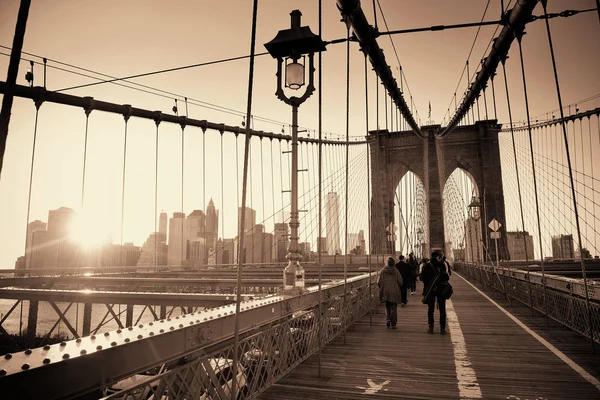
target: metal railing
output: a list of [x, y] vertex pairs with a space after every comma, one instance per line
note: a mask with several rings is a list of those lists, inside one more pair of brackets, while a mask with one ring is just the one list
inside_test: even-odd
[[[584, 287], [582, 280], [550, 275], [546, 275], [545, 286], [542, 282], [542, 274], [520, 270], [491, 267], [457, 262], [454, 266], [455, 270], [470, 279], [503, 293], [510, 299], [516, 300], [530, 307], [572, 330], [600, 344], [600, 285], [596, 283], [588, 283], [589, 307], [586, 305]], [[546, 305], [544, 303], [544, 286], [545, 290]]]
[[[363, 315], [377, 303], [377, 290], [372, 289], [377, 279], [377, 273], [348, 278], [346, 285], [341, 281], [324, 284], [321, 292], [314, 286], [301, 295], [278, 295], [241, 302], [241, 313], [236, 316], [232, 305], [118, 330], [10, 355], [0, 359], [0, 385], [7, 390], [3, 394], [26, 398], [76, 398], [85, 394], [95, 397], [138, 399], [230, 399], [233, 380], [233, 329], [235, 318], [239, 318], [241, 339], [238, 351], [239, 362], [236, 375], [236, 399], [247, 399], [255, 397], [328, 342], [344, 331], [346, 327]], [[56, 381], [56, 376], [65, 377], [59, 385]], [[25, 384], [34, 381], [36, 385]]]

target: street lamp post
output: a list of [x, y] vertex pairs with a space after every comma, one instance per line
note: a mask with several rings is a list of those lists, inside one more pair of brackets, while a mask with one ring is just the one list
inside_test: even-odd
[[[472, 219], [477, 223], [480, 219], [480, 214], [481, 204], [479, 200], [476, 196], [473, 196], [471, 202], [468, 207], [469, 209], [469, 213]], [[475, 225], [475, 233], [476, 239], [475, 243], [477, 247], [477, 262], [480, 262], [479, 238], [479, 229], [477, 229], [477, 225]]]
[[[276, 97], [285, 103], [292, 106], [292, 134], [291, 201], [290, 224], [291, 232], [287, 258], [289, 262], [283, 272], [283, 287], [284, 291], [302, 290], [305, 286], [304, 271], [300, 264], [299, 242], [298, 179], [298, 107], [315, 92], [314, 81], [314, 53], [326, 50], [325, 43], [306, 26], [301, 26], [301, 13], [298, 9], [290, 12], [291, 20], [291, 29], [280, 30], [274, 39], [264, 45], [273, 58], [277, 59], [277, 84]], [[284, 91], [284, 87], [293, 90], [298, 90], [305, 85], [305, 67], [306, 55], [308, 55], [308, 84], [303, 95], [299, 97], [293, 96], [287, 97]], [[282, 77], [282, 66], [285, 61], [285, 73]], [[282, 85], [282, 78], [286, 82]]]

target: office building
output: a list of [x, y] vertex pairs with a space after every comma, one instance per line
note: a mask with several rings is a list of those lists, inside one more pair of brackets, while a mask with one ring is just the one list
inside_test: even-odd
[[[510, 261], [527, 260], [534, 260], [534, 244], [533, 237], [527, 232], [515, 231], [517, 232], [506, 232], [507, 247], [509, 255]], [[528, 249], [525, 252], [525, 246]]]

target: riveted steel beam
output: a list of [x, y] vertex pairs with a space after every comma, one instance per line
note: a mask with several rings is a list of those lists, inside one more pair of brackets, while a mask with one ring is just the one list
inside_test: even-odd
[[507, 58], [509, 49], [517, 34], [523, 31], [525, 26], [531, 19], [533, 10], [537, 4], [539, 0], [518, 0], [513, 8], [504, 16], [505, 22], [504, 26], [501, 32], [494, 40], [489, 53], [482, 61], [480, 70], [477, 74], [474, 81], [470, 86], [457, 109], [446, 127], [440, 129], [435, 136], [443, 137], [452, 131], [467, 113], [480, 95], [482, 90], [486, 87], [489, 79], [494, 75], [499, 63]]
[[[31, 87], [19, 85], [15, 85], [13, 91], [14, 97], [28, 98], [38, 102], [47, 102], [79, 107], [85, 110], [96, 110], [125, 116], [129, 116], [161, 122], [174, 123], [183, 127], [190, 126], [197, 127], [203, 130], [212, 130], [223, 133], [224, 132], [233, 133], [237, 135], [246, 133], [246, 128], [190, 118], [184, 116], [180, 116], [132, 107], [129, 105], [122, 105], [94, 99], [90, 97], [82, 97], [56, 92], [48, 91], [42, 87]], [[292, 136], [268, 132], [249, 129], [250, 134], [257, 137], [271, 139], [290, 141]], [[341, 141], [323, 140], [302, 137], [297, 140], [303, 143], [346, 144], [345, 140]], [[8, 90], [8, 85], [4, 82], [0, 82], [0, 93], [5, 94]], [[367, 143], [364, 141], [348, 142], [349, 146]], [[159, 119], [156, 115], [160, 115]]]
[[[40, 398], [65, 399], [74, 398], [161, 363], [168, 362], [233, 338], [236, 306], [232, 304], [137, 326], [39, 348], [6, 356], [0, 358], [0, 383], [3, 398]], [[241, 302], [239, 317], [240, 333], [245, 333], [290, 316], [295, 312], [317, 306], [322, 296], [325, 300], [344, 295], [344, 281], [323, 284], [322, 295], [317, 287], [310, 287], [302, 295], [279, 295]], [[371, 284], [376, 284], [378, 273], [373, 273], [347, 279], [347, 291], [366, 289]]]
[[[9, 299], [35, 301], [45, 301], [87, 303], [146, 305], [165, 305], [169, 306], [188, 305], [198, 307], [212, 307], [227, 304], [235, 301], [235, 296], [230, 294], [175, 293], [129, 292], [78, 290], [31, 289], [15, 288], [2, 288], [0, 291], [0, 298]], [[243, 295], [247, 299], [253, 296]]]
[[378, 32], [369, 24], [358, 0], [337, 0], [337, 6], [345, 22], [350, 25], [355, 36], [360, 45], [363, 52], [368, 55], [370, 62], [390, 96], [416, 135], [422, 138], [426, 136], [421, 130], [414, 118], [395, 79], [382, 51], [377, 42]]

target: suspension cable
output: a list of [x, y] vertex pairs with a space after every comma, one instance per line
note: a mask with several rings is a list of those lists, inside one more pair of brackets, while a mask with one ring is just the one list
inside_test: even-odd
[[[37, 101], [35, 104], [36, 109], [34, 127], [32, 149], [30, 172], [29, 182], [28, 197], [27, 206], [26, 227], [25, 250], [25, 269], [29, 269], [29, 263], [31, 262], [29, 252], [34, 249], [32, 243], [28, 243], [29, 235], [29, 226], [31, 203], [32, 186], [34, 169], [35, 153], [36, 149], [39, 109], [43, 103]], [[31, 235], [31, 239], [33, 239], [33, 229]], [[31, 250], [27, 247], [32, 246]]]
[[[159, 131], [160, 117], [155, 119], [156, 127], [155, 152], [155, 173], [154, 208], [154, 235], [155, 253], [154, 251], [155, 267], [159, 266], [158, 265], [157, 250], [158, 248], [157, 223], [157, 210], [158, 188], [158, 166], [159, 144]], [[167, 264], [168, 266], [168, 259]]]
[[[128, 123], [130, 116], [129, 114], [125, 114], [124, 117], [125, 122], [124, 133], [123, 159], [122, 178], [121, 208], [121, 223], [120, 242], [121, 246], [125, 245], [124, 244], [124, 219], [125, 197], [126, 169], [127, 142], [128, 134]], [[122, 266], [127, 266], [127, 260], [126, 253], [122, 247], [121, 249], [124, 259], [122, 257]]]
[[[548, 329], [548, 312], [546, 286], [544, 260], [544, 254], [542, 244], [542, 235], [540, 221], [540, 216], [538, 194], [536, 174], [531, 126], [526, 80], [522, 48], [522, 40], [523, 32], [519, 32], [517, 36], [523, 82], [524, 97], [527, 120], [532, 169], [533, 183], [533, 187], [535, 199], [536, 215], [537, 219], [538, 235], [540, 250], [540, 262], [542, 277], [543, 293], [544, 309], [546, 329]], [[525, 237], [525, 232], [523, 232], [523, 236]], [[527, 253], [527, 248], [525, 248], [525, 252]]]
[[[581, 246], [582, 244], [580, 224], [575, 189], [573, 179], [573, 173], [568, 145], [567, 134], [564, 118], [564, 114], [555, 58], [549, 23], [548, 19], [546, 17], [545, 22], [550, 50], [555, 82], [561, 117], [561, 123], [565, 145], [567, 162], [568, 166], [574, 210], [578, 239], [580, 250], [580, 258], [587, 310], [588, 310], [588, 321], [592, 346], [592, 352], [595, 353], [594, 333], [593, 329], [591, 311], [589, 299], [587, 276], [586, 275], [585, 263]], [[547, 5], [544, 0], [542, 4], [544, 11], [544, 15], [547, 16]]]
[[[369, 277], [372, 278], [372, 265], [371, 260], [372, 248], [371, 215], [371, 201], [370, 186], [371, 172], [370, 165], [369, 144], [366, 145], [367, 165], [367, 209], [368, 211], [367, 218], [369, 241], [369, 251], [367, 259], [367, 262], [369, 270]], [[364, 55], [365, 90], [365, 127], [366, 131], [365, 136], [369, 136], [369, 117], [368, 74], [367, 53], [365, 50]], [[372, 326], [372, 307], [369, 307], [369, 325]], [[369, 299], [371, 299], [373, 294], [372, 291], [372, 284], [370, 280], [369, 289]], [[365, 254], [367, 254], [365, 248]]]
[[[246, 196], [248, 173], [248, 164], [250, 149], [250, 141], [251, 137], [250, 124], [246, 125], [243, 171], [242, 202], [241, 218], [238, 230], [240, 247], [238, 251], [237, 286], [236, 301], [236, 314], [234, 332], [234, 353], [233, 376], [237, 377], [238, 361], [240, 359], [239, 348], [239, 329], [240, 321], [239, 317], [241, 297], [242, 263], [241, 255], [243, 250], [244, 238], [243, 225], [245, 221]], [[254, 67], [257, 19], [258, 0], [254, 0], [253, 6], [252, 27], [249, 72], [246, 120], [250, 122], [252, 107], [253, 84], [254, 76]], [[236, 393], [237, 379], [232, 380], [231, 400], [236, 400]]]

